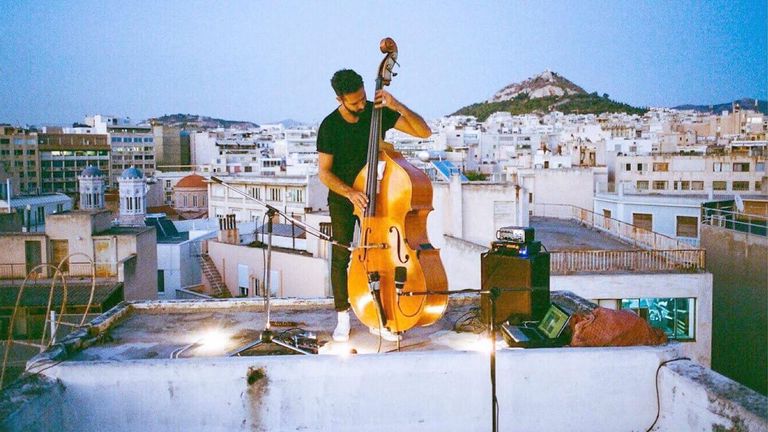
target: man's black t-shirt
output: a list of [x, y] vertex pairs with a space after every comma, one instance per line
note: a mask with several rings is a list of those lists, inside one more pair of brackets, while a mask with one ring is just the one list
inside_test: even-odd
[[[361, 169], [365, 166], [367, 159], [367, 151], [373, 107], [373, 103], [368, 101], [364, 110], [356, 123], [347, 123], [337, 109], [324, 119], [318, 130], [317, 145], [318, 152], [333, 155], [333, 164], [330, 171], [346, 184], [351, 186]], [[400, 117], [399, 113], [384, 107], [382, 111], [382, 140], [386, 131], [392, 128]], [[347, 200], [329, 189], [328, 201]]]

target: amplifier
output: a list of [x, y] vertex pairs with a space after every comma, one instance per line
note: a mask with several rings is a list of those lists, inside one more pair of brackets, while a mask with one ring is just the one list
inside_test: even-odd
[[[496, 317], [495, 322], [499, 324], [505, 321], [515, 324], [530, 320], [540, 320], [544, 315], [550, 304], [550, 258], [549, 253], [545, 252], [527, 256], [504, 253], [504, 248], [481, 254], [481, 289], [486, 290], [493, 288], [501, 288], [501, 296], [496, 301]], [[491, 303], [488, 295], [481, 295], [481, 314], [484, 322], [490, 322], [491, 308]]]
[[493, 252], [505, 255], [522, 256], [532, 256], [540, 253], [541, 249], [541, 242], [537, 241], [532, 241], [528, 243], [519, 243], [507, 241], [496, 241], [491, 243], [491, 249]]
[[526, 227], [506, 226], [508, 227], [503, 227], [497, 230], [496, 235], [497, 240], [518, 243], [531, 243], [534, 239], [534, 228], [530, 227]]

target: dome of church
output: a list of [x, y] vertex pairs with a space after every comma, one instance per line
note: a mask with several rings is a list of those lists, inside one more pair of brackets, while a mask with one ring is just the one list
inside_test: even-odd
[[84, 177], [102, 177], [103, 173], [98, 168], [91, 165], [90, 165], [84, 169], [79, 176]]
[[120, 177], [121, 178], [127, 179], [136, 178], [140, 179], [144, 177], [142, 172], [138, 169], [133, 166], [131, 166], [123, 171]]

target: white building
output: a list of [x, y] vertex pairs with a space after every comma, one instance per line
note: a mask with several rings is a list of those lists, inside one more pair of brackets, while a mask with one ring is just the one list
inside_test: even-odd
[[[327, 189], [319, 180], [317, 176], [244, 176], [223, 175], [218, 177], [231, 186], [242, 191], [246, 194], [273, 206], [297, 219], [303, 220], [306, 213], [323, 209], [327, 209]], [[220, 184], [210, 183], [208, 191], [208, 213], [211, 218], [228, 214], [235, 214], [238, 222], [261, 220], [266, 210], [258, 201], [250, 200]]]

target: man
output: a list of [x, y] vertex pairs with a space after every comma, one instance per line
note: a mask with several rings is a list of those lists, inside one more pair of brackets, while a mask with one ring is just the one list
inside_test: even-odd
[[[366, 163], [368, 142], [373, 108], [382, 108], [382, 137], [392, 127], [414, 136], [425, 138], [431, 136], [431, 131], [423, 119], [400, 102], [385, 90], [378, 90], [373, 102], [367, 101], [362, 77], [352, 70], [338, 70], [331, 79], [331, 85], [336, 95], [339, 106], [324, 119], [318, 131], [317, 146], [319, 154], [319, 178], [329, 189], [328, 202], [334, 240], [347, 245], [352, 241], [355, 223], [353, 205], [364, 210], [368, 204], [366, 193], [353, 189], [354, 180]], [[350, 326], [347, 275], [350, 253], [347, 249], [334, 245], [332, 249], [331, 270], [331, 282], [338, 321], [332, 337], [337, 341], [345, 341], [349, 339]], [[383, 329], [380, 336], [388, 340], [396, 340], [396, 336]], [[374, 334], [379, 334], [379, 329], [370, 329]]]

